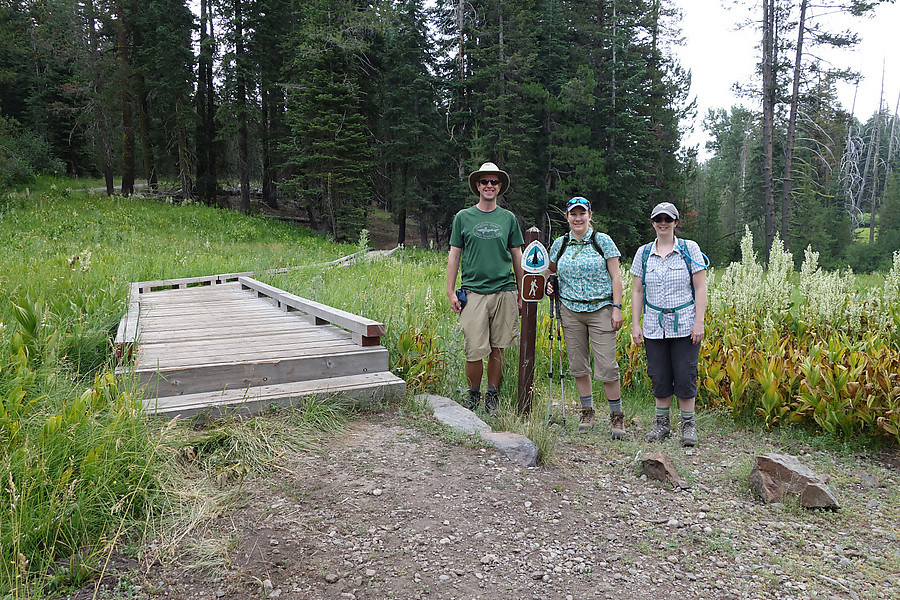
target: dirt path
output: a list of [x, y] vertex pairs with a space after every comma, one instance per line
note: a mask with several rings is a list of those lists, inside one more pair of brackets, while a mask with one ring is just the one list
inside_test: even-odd
[[377, 598], [504, 599], [601, 598], [605, 599], [900, 598], [900, 519], [896, 469], [851, 457], [840, 463], [819, 452], [805, 455], [802, 459], [819, 472], [828, 472], [844, 508], [837, 512], [811, 512], [788, 506], [763, 506], [746, 488], [750, 460], [758, 450], [768, 451], [762, 438], [720, 439], [708, 432], [698, 449], [684, 451], [672, 440], [657, 448], [670, 454], [692, 487], [681, 491], [638, 477], [637, 463], [649, 447], [637, 440], [612, 444], [600, 430], [560, 449], [558, 464], [530, 469], [517, 468], [491, 449], [464, 447], [403, 425], [390, 413], [354, 423], [320, 454], [310, 455], [241, 484], [247, 503], [213, 523], [201, 536], [233, 540], [219, 567], [201, 571], [178, 563], [151, 566], [132, 595], [99, 595], [108, 598], [206, 598], [373, 599]]

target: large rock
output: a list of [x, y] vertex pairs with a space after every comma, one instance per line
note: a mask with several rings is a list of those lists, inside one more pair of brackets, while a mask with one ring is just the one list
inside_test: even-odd
[[415, 399], [419, 401], [424, 401], [432, 410], [435, 418], [441, 423], [464, 433], [475, 434], [487, 443], [494, 447], [502, 454], [520, 466], [531, 467], [537, 464], [539, 450], [536, 444], [525, 436], [506, 432], [492, 432], [491, 428], [471, 411], [463, 407], [456, 402], [448, 398], [436, 395], [418, 395]]
[[674, 486], [680, 486], [680, 478], [673, 461], [671, 457], [664, 453], [657, 451], [649, 454], [642, 460], [642, 469], [644, 474], [650, 479], [665, 482], [669, 482]]
[[493, 446], [511, 461], [523, 467], [532, 467], [537, 465], [539, 450], [536, 444], [528, 438], [518, 434], [506, 432], [486, 432], [481, 434], [482, 439]]
[[426, 401], [428, 406], [432, 409], [435, 418], [444, 425], [469, 434], [480, 434], [492, 432], [491, 427], [479, 418], [472, 412], [451, 399], [441, 396], [428, 394], [430, 395], [416, 395], [415, 399], [419, 401]]
[[789, 496], [798, 497], [801, 506], [809, 508], [821, 508], [836, 509], [840, 507], [833, 494], [826, 484], [826, 479], [805, 466], [795, 456], [775, 454], [767, 454], [758, 457], [749, 478], [749, 483], [766, 503], [780, 502]]

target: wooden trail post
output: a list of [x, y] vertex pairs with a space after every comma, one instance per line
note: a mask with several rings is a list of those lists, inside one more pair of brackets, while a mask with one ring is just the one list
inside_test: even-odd
[[[518, 392], [518, 409], [520, 413], [528, 414], [531, 412], [534, 387], [535, 353], [537, 302], [523, 302], [520, 331], [520, 342]], [[526, 248], [530, 243], [540, 239], [540, 230], [535, 227], [531, 227], [523, 234]], [[520, 289], [520, 297], [524, 291]]]

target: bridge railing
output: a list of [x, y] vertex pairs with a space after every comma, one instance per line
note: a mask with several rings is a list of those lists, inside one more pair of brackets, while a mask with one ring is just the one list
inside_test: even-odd
[[380, 345], [380, 338], [386, 333], [384, 324], [320, 303], [300, 297], [275, 287], [271, 286], [249, 277], [242, 276], [237, 279], [243, 289], [253, 290], [258, 297], [268, 298], [283, 311], [300, 311], [306, 314], [317, 325], [332, 324], [350, 332], [353, 338], [354, 342], [362, 346], [375, 346]]

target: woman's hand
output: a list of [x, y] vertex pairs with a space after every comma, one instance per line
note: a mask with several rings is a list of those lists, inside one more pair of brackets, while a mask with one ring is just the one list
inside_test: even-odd
[[703, 322], [698, 319], [695, 322], [691, 334], [691, 338], [692, 344], [696, 345], [700, 343], [704, 336], [704, 329]]
[[638, 324], [634, 324], [632, 327], [632, 331], [631, 336], [634, 343], [639, 346], [643, 343], [643, 334], [641, 326]]
[[621, 309], [617, 307], [613, 307], [611, 313], [611, 325], [614, 331], [618, 331], [622, 326], [624, 321]]

